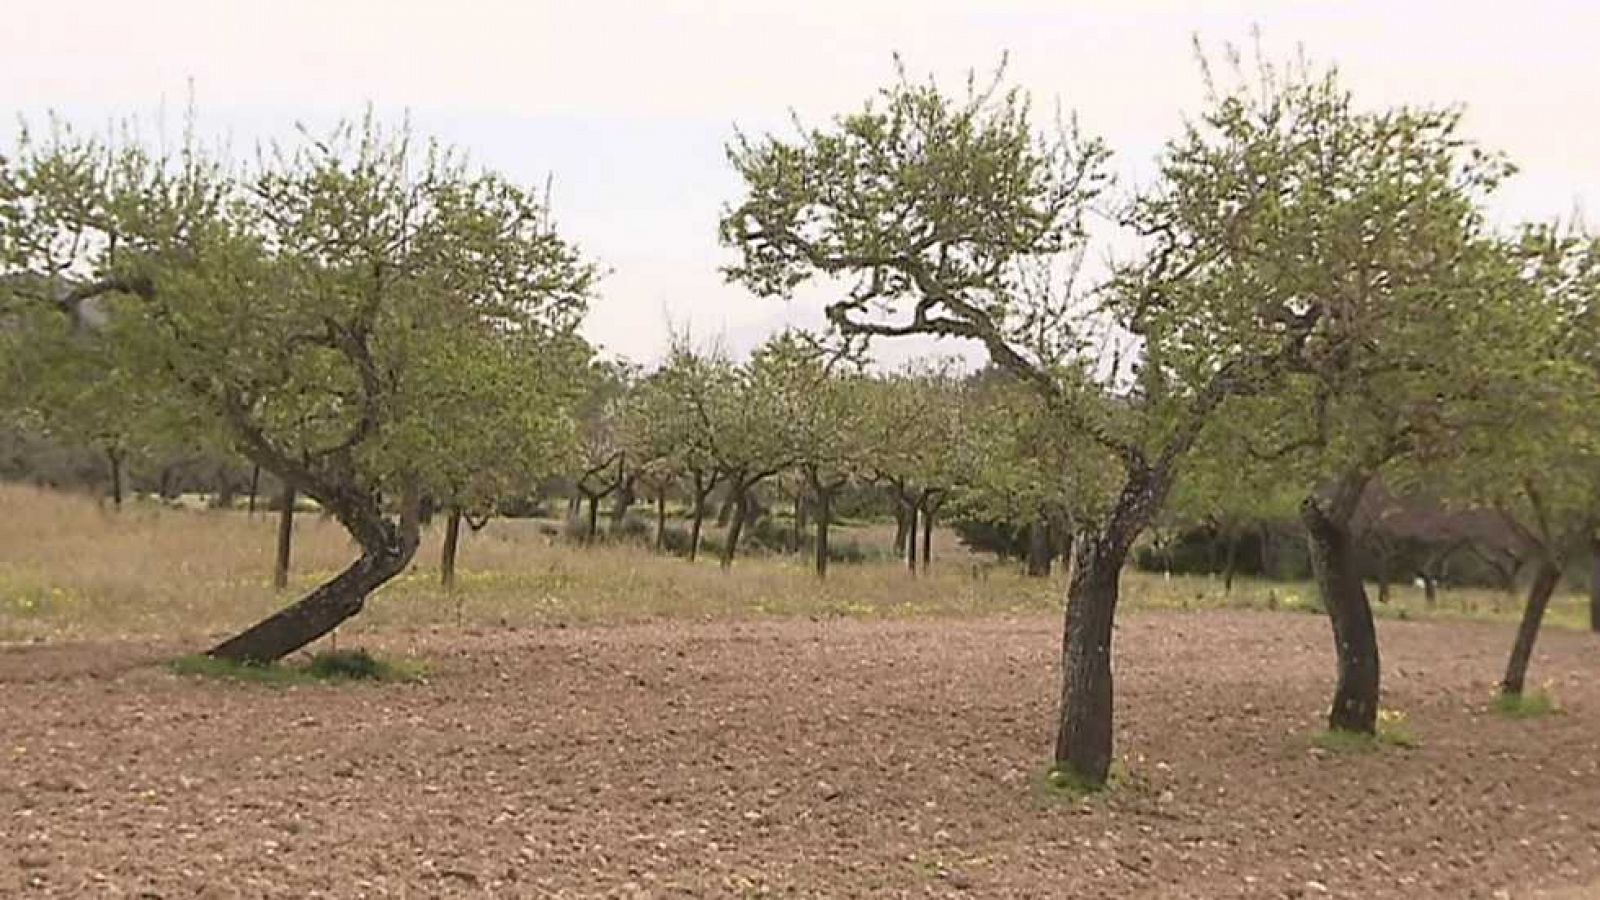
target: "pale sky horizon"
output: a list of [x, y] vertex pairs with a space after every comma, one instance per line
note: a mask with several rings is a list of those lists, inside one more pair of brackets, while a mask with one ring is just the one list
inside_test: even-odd
[[1282, 59], [1302, 48], [1313, 61], [1338, 65], [1360, 104], [1463, 104], [1466, 135], [1510, 156], [1522, 170], [1493, 203], [1492, 215], [1502, 223], [1564, 216], [1600, 201], [1600, 3], [1527, 0], [1516, 5], [1428, 0], [1320, 2], [1125, 0], [958, 2], [943, 0], [587, 2], [406, 3], [395, 0], [284, 0], [268, 5], [180, 0], [130, 4], [93, 0], [8, 0], [0, 17], [0, 110], [7, 118], [0, 142], [8, 141], [19, 116], [36, 121], [50, 110], [85, 128], [182, 110], [192, 89], [203, 134], [246, 145], [373, 108], [386, 121], [408, 116], [418, 132], [458, 145], [476, 161], [534, 186], [552, 177], [554, 213], [564, 232], [609, 270], [584, 329], [589, 337], [613, 354], [648, 363], [666, 350], [669, 323], [743, 352], [783, 325], [819, 324], [820, 294], [787, 303], [756, 298], [721, 279], [716, 268], [730, 258], [715, 242], [718, 212], [740, 189], [722, 154], [736, 126], [750, 132], [787, 129], [790, 109], [811, 124], [854, 109], [893, 77], [896, 51], [913, 75], [932, 74], [954, 89], [968, 70], [988, 71], [1007, 55], [1009, 80], [1029, 90], [1041, 109], [1059, 104], [1115, 150], [1114, 169], [1127, 180], [1148, 174], [1156, 150], [1202, 99], [1191, 41], [1249, 43], [1255, 27], [1269, 56]]

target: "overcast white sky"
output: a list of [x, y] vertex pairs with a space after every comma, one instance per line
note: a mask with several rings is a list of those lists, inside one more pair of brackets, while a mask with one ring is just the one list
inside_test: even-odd
[[462, 146], [478, 161], [535, 184], [554, 174], [556, 216], [568, 233], [611, 270], [586, 327], [590, 336], [614, 353], [648, 361], [665, 349], [668, 321], [744, 350], [784, 323], [815, 324], [816, 303], [761, 301], [721, 282], [715, 224], [720, 207], [738, 193], [721, 151], [735, 124], [754, 131], [784, 127], [790, 107], [812, 122], [852, 109], [893, 75], [891, 52], [899, 51], [913, 73], [932, 72], [954, 86], [968, 68], [989, 69], [1008, 51], [1011, 75], [1043, 104], [1058, 102], [1113, 145], [1121, 173], [1145, 173], [1160, 143], [1196, 105], [1200, 91], [1190, 41], [1246, 41], [1257, 25], [1270, 54], [1285, 57], [1302, 44], [1314, 60], [1336, 62], [1363, 103], [1463, 103], [1469, 135], [1510, 154], [1524, 170], [1499, 199], [1494, 213], [1504, 220], [1562, 215], [1600, 200], [1600, 4], [1583, 0], [1274, 2], [1145, 0], [784, 0], [663, 0], [659, 2], [405, 2], [401, 0], [151, 0], [147, 2], [0, 0], [0, 113], [35, 116], [52, 109], [83, 124], [183, 108], [192, 79], [204, 130], [233, 136], [236, 146], [289, 132], [295, 122], [324, 123], [372, 104], [387, 119], [409, 113], [418, 129]]

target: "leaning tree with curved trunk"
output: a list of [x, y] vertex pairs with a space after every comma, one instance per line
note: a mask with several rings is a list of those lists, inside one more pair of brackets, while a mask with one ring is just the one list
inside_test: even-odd
[[[1274, 196], [1271, 204], [1233, 229], [1226, 258], [1229, 279], [1316, 321], [1287, 363], [1282, 389], [1234, 401], [1226, 417], [1237, 447], [1301, 489], [1299, 515], [1307, 535], [1315, 581], [1333, 630], [1337, 679], [1328, 721], [1330, 729], [1374, 733], [1379, 706], [1380, 666], [1376, 629], [1359, 562], [1357, 514], [1364, 495], [1380, 475], [1394, 488], [1404, 488], [1409, 470], [1446, 453], [1463, 432], [1483, 425], [1472, 404], [1520, 362], [1514, 269], [1485, 224], [1480, 201], [1509, 173], [1509, 165], [1460, 137], [1460, 111], [1413, 108], [1363, 110], [1330, 73], [1292, 81], [1266, 101], [1233, 104], [1221, 124], [1229, 131], [1253, 136], [1256, 151], [1274, 162], [1263, 170]], [[1215, 182], [1249, 178], [1251, 168], [1241, 159], [1196, 158], [1195, 172]]]
[[[1240, 113], [1264, 103], [1294, 114], [1304, 92], [1297, 83], [1274, 86], [1266, 97], [1221, 96], [1163, 152], [1159, 184], [1125, 211], [1121, 223], [1142, 240], [1146, 252], [1117, 268], [1101, 291], [1074, 290], [1091, 205], [1104, 197], [1106, 150], [1069, 123], [1048, 131], [1036, 128], [1026, 99], [1019, 91], [970, 83], [963, 97], [902, 77], [857, 112], [790, 136], [736, 137], [727, 154], [744, 183], [744, 196], [722, 217], [721, 238], [741, 254], [727, 275], [763, 295], [785, 296], [804, 281], [821, 278], [841, 285], [846, 294], [826, 307], [828, 319], [845, 335], [881, 338], [917, 335], [977, 341], [995, 364], [1036, 390], [1052, 412], [1115, 458], [1121, 475], [1105, 515], [1080, 529], [1063, 630], [1061, 705], [1055, 755], [1057, 766], [1092, 785], [1104, 784], [1111, 763], [1113, 704], [1111, 642], [1120, 571], [1134, 543], [1160, 508], [1183, 459], [1214, 412], [1229, 396], [1261, 389], [1300, 351], [1320, 312], [1239, 278], [1227, 262], [1242, 224], [1269, 215], [1293, 185], [1277, 175], [1280, 124]], [[1285, 116], [1297, 140], [1310, 140], [1321, 122]]]
[[454, 153], [383, 130], [369, 121], [341, 126], [326, 138], [264, 153], [254, 167], [237, 171], [190, 141], [170, 156], [155, 153], [133, 141], [113, 145], [60, 131], [42, 140], [25, 138], [3, 168], [0, 221], [7, 275], [23, 275], [44, 286], [36, 299], [66, 307], [100, 297], [136, 349], [137, 377], [186, 399], [248, 458], [322, 505], [349, 532], [360, 552], [348, 567], [292, 605], [211, 649], [215, 657], [252, 662], [274, 661], [325, 634], [361, 610], [369, 594], [407, 567], [417, 548], [420, 498], [467, 433], [520, 417], [561, 417], [564, 399], [548, 390], [547, 361], [569, 358], [595, 272], [558, 233], [541, 198], [495, 175], [472, 170]]

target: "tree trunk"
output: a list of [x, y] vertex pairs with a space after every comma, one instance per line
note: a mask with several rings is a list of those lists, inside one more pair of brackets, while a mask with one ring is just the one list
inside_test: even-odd
[[934, 522], [934, 512], [931, 506], [925, 504], [921, 510], [922, 530], [921, 555], [921, 567], [924, 574], [929, 570], [931, 559], [931, 539]]
[[1523, 693], [1527, 671], [1530, 663], [1535, 642], [1545, 613], [1552, 595], [1559, 583], [1562, 573], [1561, 566], [1546, 560], [1541, 565], [1530, 589], [1525, 608], [1501, 686], [1502, 695], [1519, 696]]
[[914, 575], [917, 570], [918, 509], [914, 505], [907, 507], [906, 513], [907, 525], [907, 537], [904, 548], [908, 571]]
[[797, 554], [802, 553], [803, 533], [805, 525], [805, 496], [798, 492], [793, 501], [793, 514], [791, 540], [791, 551]]
[[664, 551], [665, 541], [666, 513], [666, 490], [663, 486], [656, 494], [656, 526], [654, 540], [654, 550], [658, 553]]
[[244, 663], [270, 664], [322, 637], [362, 609], [369, 594], [405, 569], [415, 554], [418, 543], [417, 498], [413, 495], [406, 498], [398, 524], [385, 520], [376, 504], [364, 509], [346, 509], [337, 517], [362, 546], [361, 555], [348, 567], [297, 602], [208, 651], [210, 657]]
[[908, 518], [906, 505], [896, 496], [895, 503], [895, 510], [896, 530], [893, 548], [896, 557], [904, 555], [907, 538]]
[[719, 564], [723, 570], [730, 570], [747, 517], [746, 502], [746, 487], [735, 482], [730, 490], [731, 500], [736, 506], [736, 511], [730, 515], [729, 526]]
[[735, 499], [730, 489], [729, 495], [725, 497], [719, 508], [716, 521], [717, 527], [730, 527], [735, 508]]
[[1600, 535], [1591, 539], [1591, 577], [1589, 589], [1589, 619], [1592, 632], [1600, 632]]
[[1378, 580], [1378, 601], [1383, 604], [1387, 604], [1390, 600], [1391, 590], [1391, 554], [1386, 551], [1377, 554]]
[[1272, 527], [1263, 522], [1259, 527], [1261, 574], [1262, 578], [1271, 579], [1276, 578], [1277, 572], [1275, 548]]
[[1119, 591], [1120, 572], [1126, 559], [1126, 546], [1112, 535], [1102, 532], [1079, 537], [1073, 572], [1069, 584], [1064, 622], [1061, 663], [1063, 676], [1054, 767], [1071, 773], [1088, 785], [1103, 786], [1109, 774], [1113, 747], [1114, 686], [1111, 659], [1113, 622]]
[[281, 504], [277, 535], [276, 555], [273, 579], [274, 589], [284, 590], [288, 584], [293, 528], [294, 509], [297, 497], [295, 489], [285, 482], [280, 500]]
[[1380, 666], [1374, 621], [1356, 558], [1346, 515], [1328, 515], [1314, 497], [1302, 503], [1301, 514], [1308, 536], [1313, 573], [1334, 634], [1337, 663], [1337, 685], [1328, 721], [1330, 729], [1375, 734], [1380, 688]]
[[585, 543], [591, 545], [596, 542], [598, 525], [598, 508], [600, 500], [600, 495], [591, 495], [587, 497], [588, 511], [585, 536]]
[[1029, 540], [1025, 571], [1027, 576], [1038, 578], [1048, 577], [1051, 571], [1052, 559], [1049, 530], [1042, 518], [1034, 521], [1029, 527]]
[[1422, 575], [1424, 585], [1425, 601], [1428, 608], [1432, 609], [1436, 606], [1438, 591], [1436, 578], [1431, 571], [1425, 570]]
[[449, 510], [446, 522], [446, 528], [442, 546], [441, 565], [441, 584], [447, 591], [455, 587], [456, 565], [462, 514], [459, 506], [452, 505]]
[[701, 487], [701, 480], [698, 474], [695, 478], [695, 493], [691, 518], [690, 539], [688, 553], [688, 560], [692, 562], [697, 559], [705, 515], [706, 503], [710, 489]]
[[824, 489], [817, 489], [815, 499], [815, 537], [814, 556], [815, 570], [818, 578], [826, 578], [829, 562], [830, 549], [829, 544], [829, 528], [831, 524], [832, 491]]
[[106, 449], [107, 458], [111, 483], [111, 492], [114, 509], [120, 511], [123, 505], [123, 454], [121, 450], [112, 446]]
[[249, 488], [249, 492], [247, 506], [247, 515], [253, 517], [256, 511], [261, 469], [260, 465], [253, 465]]
[[614, 534], [620, 533], [625, 523], [627, 514], [636, 500], [636, 496], [633, 477], [623, 478], [618, 488], [611, 512], [609, 525], [610, 531]]

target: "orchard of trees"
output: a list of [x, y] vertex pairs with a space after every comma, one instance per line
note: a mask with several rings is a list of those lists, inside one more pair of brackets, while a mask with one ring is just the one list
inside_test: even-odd
[[[577, 331], [600, 274], [557, 228], [545, 198], [438, 147], [363, 119], [239, 164], [191, 138], [164, 152], [132, 133], [102, 139], [59, 127], [23, 134], [0, 160], [0, 332], [11, 476], [107, 481], [116, 504], [133, 484], [163, 495], [203, 489], [254, 508], [266, 474], [285, 517], [304, 495], [349, 531], [356, 559], [325, 584], [209, 651], [222, 659], [270, 663], [330, 632], [412, 562], [426, 518], [445, 519], [443, 578], [452, 580], [461, 528], [565, 499], [569, 534], [583, 544], [638, 531], [642, 545], [699, 560], [718, 520], [717, 563], [729, 568], [775, 506], [791, 509], [784, 551], [808, 554], [819, 578], [841, 557], [829, 534], [844, 510], [883, 510], [911, 576], [930, 565], [934, 523], [953, 523], [973, 546], [1020, 558], [1032, 576], [1068, 568], [1055, 766], [1090, 785], [1104, 784], [1113, 757], [1113, 639], [1121, 573], [1137, 553], [1161, 563], [1160, 546], [1201, 546], [1209, 572], [1271, 574], [1287, 528], [1296, 532], [1334, 639], [1331, 729], [1374, 732], [1382, 671], [1368, 583], [1421, 576], [1432, 591], [1452, 558], [1470, 556], [1503, 587], [1527, 592], [1501, 689], [1521, 694], [1544, 610], [1564, 577], [1600, 547], [1600, 245], [1576, 223], [1492, 224], [1485, 208], [1514, 166], [1466, 137], [1454, 108], [1365, 108], [1329, 70], [1232, 61], [1225, 73], [1202, 66], [1208, 100], [1163, 147], [1145, 184], [1118, 183], [1111, 149], [1070, 120], [1044, 117], [999, 77], [954, 91], [903, 76], [851, 113], [785, 134], [735, 136], [727, 155], [743, 186], [720, 218], [729, 279], [759, 297], [823, 296], [827, 332], [777, 334], [743, 360], [683, 339], [653, 368], [601, 359]], [[869, 364], [874, 342], [915, 337], [965, 341], [987, 356], [976, 373], [931, 358], [890, 372]]]

